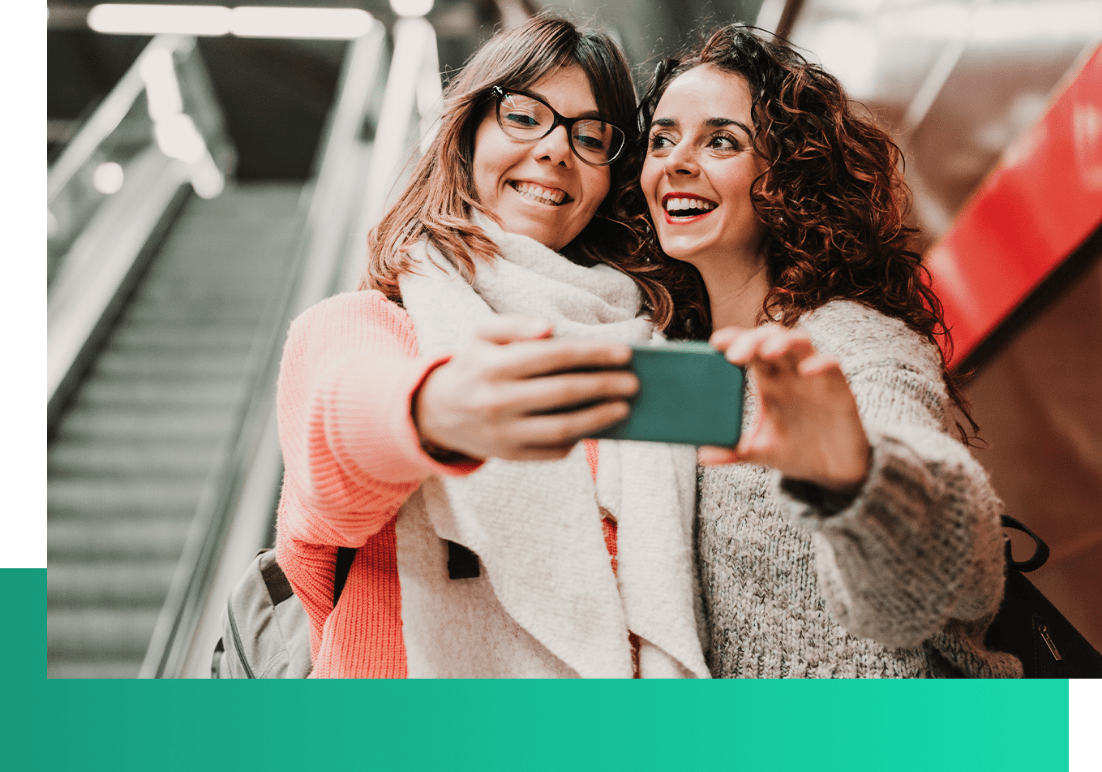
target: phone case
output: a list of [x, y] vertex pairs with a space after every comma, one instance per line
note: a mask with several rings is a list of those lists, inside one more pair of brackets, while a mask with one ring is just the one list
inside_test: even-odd
[[702, 445], [735, 446], [741, 433], [744, 380], [744, 369], [728, 362], [723, 355], [704, 342], [679, 342], [633, 346], [633, 357], [630, 366], [640, 380], [640, 387], [628, 418], [592, 436], [607, 439], [649, 441]]

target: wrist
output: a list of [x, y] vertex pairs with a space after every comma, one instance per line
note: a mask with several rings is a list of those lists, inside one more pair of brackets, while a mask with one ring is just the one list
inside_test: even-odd
[[860, 486], [849, 492], [839, 492], [825, 487], [816, 483], [798, 479], [783, 477], [780, 483], [780, 489], [786, 495], [815, 509], [823, 516], [829, 517], [837, 514], [849, 508], [857, 498], [860, 491]]
[[478, 459], [473, 458], [459, 451], [442, 444], [431, 428], [431, 422], [423, 420], [430, 414], [427, 408], [426, 394], [429, 390], [430, 382], [441, 366], [446, 365], [447, 359], [437, 364], [427, 372], [421, 383], [414, 392], [410, 401], [410, 418], [421, 448], [434, 461], [445, 464], [477, 463]]
[[446, 464], [455, 464], [477, 462], [477, 459], [474, 459], [460, 452], [436, 445], [422, 438], [421, 443], [421, 448], [428, 456], [439, 463]]

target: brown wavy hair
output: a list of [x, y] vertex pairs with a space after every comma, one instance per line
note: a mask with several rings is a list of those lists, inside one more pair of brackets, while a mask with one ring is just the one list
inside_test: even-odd
[[[799, 317], [835, 299], [852, 299], [900, 320], [936, 345], [941, 338], [942, 370], [949, 394], [975, 434], [977, 430], [957, 381], [945, 365], [952, 345], [940, 302], [932, 288], [929, 275], [912, 243], [918, 231], [905, 223], [911, 197], [903, 179], [903, 155], [888, 135], [862, 115], [864, 109], [851, 102], [837, 79], [803, 57], [784, 40], [747, 25], [733, 24], [714, 31], [696, 48], [660, 64], [639, 108], [643, 137], [662, 96], [674, 78], [705, 63], [745, 78], [749, 86], [757, 148], [768, 167], [751, 185], [750, 198], [767, 231], [766, 262], [770, 288], [762, 306], [762, 317], [792, 327]], [[674, 337], [706, 338], [711, 331], [708, 295], [697, 269], [661, 254], [651, 227], [648, 241], [664, 268], [663, 279], [674, 297], [675, 313], [667, 330]], [[970, 441], [969, 433], [958, 423], [963, 440]], [[637, 148], [635, 163], [645, 151]]]
[[[605, 32], [582, 27], [554, 14], [540, 14], [520, 25], [497, 32], [474, 55], [448, 87], [438, 130], [393, 204], [369, 233], [366, 265], [358, 289], [379, 289], [389, 298], [400, 302], [397, 278], [411, 268], [405, 248], [423, 238], [433, 244], [469, 279], [478, 260], [494, 260], [499, 254], [497, 247], [469, 218], [475, 209], [494, 219], [494, 215], [477, 200], [473, 180], [474, 135], [489, 106], [491, 88], [526, 89], [556, 68], [578, 66], [584, 71], [603, 117], [626, 130], [632, 147], [637, 105], [630, 69], [620, 48]], [[631, 196], [637, 179], [628, 172], [632, 153], [626, 152], [610, 165], [611, 189], [592, 220], [563, 252], [582, 264], [606, 263], [633, 278], [643, 291], [646, 309], [660, 328], [672, 320], [673, 306], [670, 293], [658, 279], [661, 270], [641, 248], [646, 232], [638, 219], [625, 216], [624, 201]]]

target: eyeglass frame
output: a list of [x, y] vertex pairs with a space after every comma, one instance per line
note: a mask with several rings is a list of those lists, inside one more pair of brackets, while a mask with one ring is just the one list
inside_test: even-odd
[[[548, 136], [560, 125], [566, 127], [568, 144], [573, 154], [588, 165], [600, 167], [610, 165], [620, 158], [630, 139], [628, 131], [619, 125], [600, 117], [584, 116], [568, 118], [560, 114], [543, 99], [521, 89], [506, 89], [494, 84], [490, 89], [490, 94], [494, 99], [495, 118], [502, 131], [513, 140], [521, 142], [535, 142]], [[526, 139], [514, 137], [502, 124], [500, 110], [501, 102], [509, 95], [523, 96], [539, 103], [550, 111], [554, 119], [551, 125], [543, 135]], [[602, 163], [593, 162], [582, 156], [575, 147], [572, 129], [575, 124], [582, 121], [594, 121], [605, 124], [620, 131], [624, 140], [616, 153], [609, 160]]]

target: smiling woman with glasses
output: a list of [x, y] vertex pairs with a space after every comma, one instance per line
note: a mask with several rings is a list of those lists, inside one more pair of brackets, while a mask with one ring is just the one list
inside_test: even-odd
[[610, 164], [620, 156], [626, 144], [626, 133], [624, 129], [596, 115], [585, 115], [573, 118], [566, 118], [553, 109], [541, 98], [520, 90], [505, 90], [495, 85], [490, 91], [496, 102], [496, 112], [498, 125], [508, 136], [521, 141], [529, 142], [541, 139], [561, 125], [566, 128], [570, 147], [577, 156], [587, 163], [599, 166]]
[[[648, 256], [637, 251], [646, 236], [641, 212], [630, 210], [638, 158], [623, 128], [636, 122], [635, 93], [626, 59], [608, 35], [547, 15], [496, 34], [449, 84], [437, 132], [370, 237], [360, 291], [335, 296], [306, 311], [290, 328], [279, 380], [279, 426], [286, 471], [278, 522], [277, 559], [310, 616], [313, 674], [318, 677], [707, 677], [696, 614], [691, 538], [695, 456], [690, 447], [580, 440], [625, 417], [639, 382], [622, 367], [632, 355], [629, 344], [648, 340], [673, 317], [672, 301]], [[333, 602], [339, 548], [355, 551], [338, 603]]]

